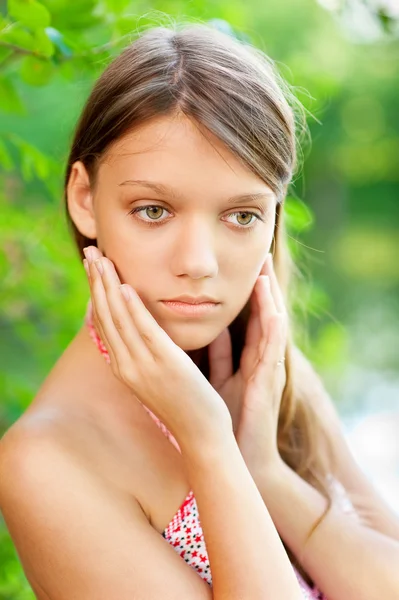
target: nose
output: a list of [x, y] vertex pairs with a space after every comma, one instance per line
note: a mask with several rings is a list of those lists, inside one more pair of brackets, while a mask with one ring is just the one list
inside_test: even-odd
[[207, 224], [204, 219], [197, 217], [185, 222], [176, 234], [176, 238], [173, 250], [172, 265], [173, 273], [177, 276], [186, 276], [192, 279], [211, 278], [217, 277], [218, 272], [218, 263], [216, 253], [216, 241], [215, 237], [216, 233], [208, 222]]

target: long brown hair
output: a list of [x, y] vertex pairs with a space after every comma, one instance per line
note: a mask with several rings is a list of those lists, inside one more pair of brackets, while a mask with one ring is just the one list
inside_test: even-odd
[[[67, 220], [82, 260], [84, 247], [97, 243], [79, 233], [69, 214], [66, 193], [72, 165], [76, 161], [82, 161], [89, 175], [91, 186], [95, 189], [97, 170], [111, 144], [133, 129], [156, 116], [182, 113], [196, 123], [201, 124], [217, 136], [235, 155], [273, 190], [278, 200], [273, 245], [275, 269], [290, 313], [289, 292], [296, 269], [288, 250], [283, 208], [287, 188], [298, 168], [298, 155], [301, 139], [307, 130], [305, 112], [288, 85], [279, 74], [270, 58], [250, 44], [241, 42], [205, 24], [182, 23], [150, 28], [139, 36], [108, 66], [96, 82], [83, 110], [75, 132], [65, 174], [65, 198]], [[291, 333], [286, 354], [287, 380], [282, 399], [278, 427], [278, 446], [282, 458], [292, 469], [322, 493], [328, 500], [326, 514], [332, 502], [329, 480], [333, 468], [331, 445], [314, 408], [322, 386], [316, 374], [292, 342]], [[233, 350], [234, 369], [238, 369], [249, 315], [248, 303], [230, 326]], [[310, 582], [297, 557], [286, 547], [291, 560], [309, 583]], [[199, 364], [204, 374], [208, 376], [207, 352], [202, 352]], [[306, 362], [307, 368], [306, 377], [300, 368]]]

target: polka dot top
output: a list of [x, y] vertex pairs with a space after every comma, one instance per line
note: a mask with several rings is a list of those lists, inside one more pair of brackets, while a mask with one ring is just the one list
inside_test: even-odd
[[[208, 584], [212, 586], [212, 575], [197, 505], [193, 492], [190, 491], [162, 535], [186, 563], [192, 567]], [[89, 329], [90, 335], [107, 362], [110, 363], [109, 353], [98, 335], [93, 325], [91, 300], [89, 300], [85, 321]], [[328, 600], [316, 587], [310, 588], [297, 570], [293, 567], [302, 591], [304, 600]], [[165, 426], [144, 404], [143, 407], [165, 435], [180, 453], [178, 442]]]

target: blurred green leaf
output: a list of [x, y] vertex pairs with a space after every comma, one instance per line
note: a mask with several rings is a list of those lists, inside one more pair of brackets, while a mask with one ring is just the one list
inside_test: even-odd
[[311, 210], [301, 199], [290, 196], [287, 196], [285, 202], [285, 212], [287, 228], [290, 231], [300, 232], [309, 230], [313, 226], [314, 218]]
[[18, 149], [20, 157], [20, 167], [22, 176], [27, 182], [32, 181], [35, 176], [41, 180], [46, 184], [51, 176], [55, 173], [58, 175], [60, 167], [55, 159], [46, 155], [33, 145], [15, 134], [9, 134], [9, 139], [14, 146]]
[[12, 54], [13, 54], [13, 50], [9, 48], [3, 47], [0, 46], [0, 64], [4, 61]]
[[15, 85], [9, 76], [0, 77], [0, 109], [7, 113], [25, 114], [24, 106], [18, 94]]
[[104, 6], [106, 10], [106, 11], [110, 11], [116, 14], [120, 14], [121, 13], [132, 4], [131, 0], [104, 0]]
[[42, 59], [38, 59], [32, 56], [27, 56], [21, 61], [20, 72], [21, 77], [27, 84], [41, 86], [47, 84], [55, 72], [55, 68], [53, 64], [48, 61]]
[[47, 8], [42, 4], [36, 0], [8, 0], [8, 10], [10, 15], [19, 22], [33, 30], [40, 28], [44, 28], [49, 26], [51, 22], [51, 16]]
[[52, 26], [64, 33], [69, 32], [82, 32], [97, 24], [101, 24], [101, 19], [96, 13], [99, 3], [97, 0], [79, 0], [75, 10], [72, 10], [72, 6], [70, 0], [43, 0], [42, 4], [46, 6], [51, 12], [52, 18]]
[[0, 165], [3, 169], [7, 171], [11, 171], [13, 169], [14, 165], [12, 158], [8, 149], [6, 145], [3, 140], [0, 139]]
[[2, 41], [20, 48], [31, 51], [35, 50], [35, 39], [32, 33], [27, 30], [24, 26], [18, 23], [14, 23], [0, 31], [0, 45]]
[[54, 46], [52, 42], [47, 35], [46, 30], [42, 29], [37, 29], [34, 34], [35, 44], [35, 51], [39, 54], [46, 57], [51, 57], [54, 53]]

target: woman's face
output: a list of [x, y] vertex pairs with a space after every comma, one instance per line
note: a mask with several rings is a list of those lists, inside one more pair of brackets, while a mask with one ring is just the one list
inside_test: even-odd
[[[96, 188], [93, 194], [91, 212], [94, 221], [98, 248], [114, 263], [122, 282], [131, 284], [158, 323], [183, 350], [194, 350], [208, 345], [232, 322], [247, 302], [270, 248], [274, 231], [276, 199], [270, 188], [235, 157], [218, 138], [203, 128], [205, 138], [190, 120], [183, 116], [155, 118], [117, 142], [110, 148], [99, 167]], [[209, 296], [219, 303], [209, 311], [195, 316], [176, 313], [162, 302], [182, 295], [196, 297], [204, 295]]]

